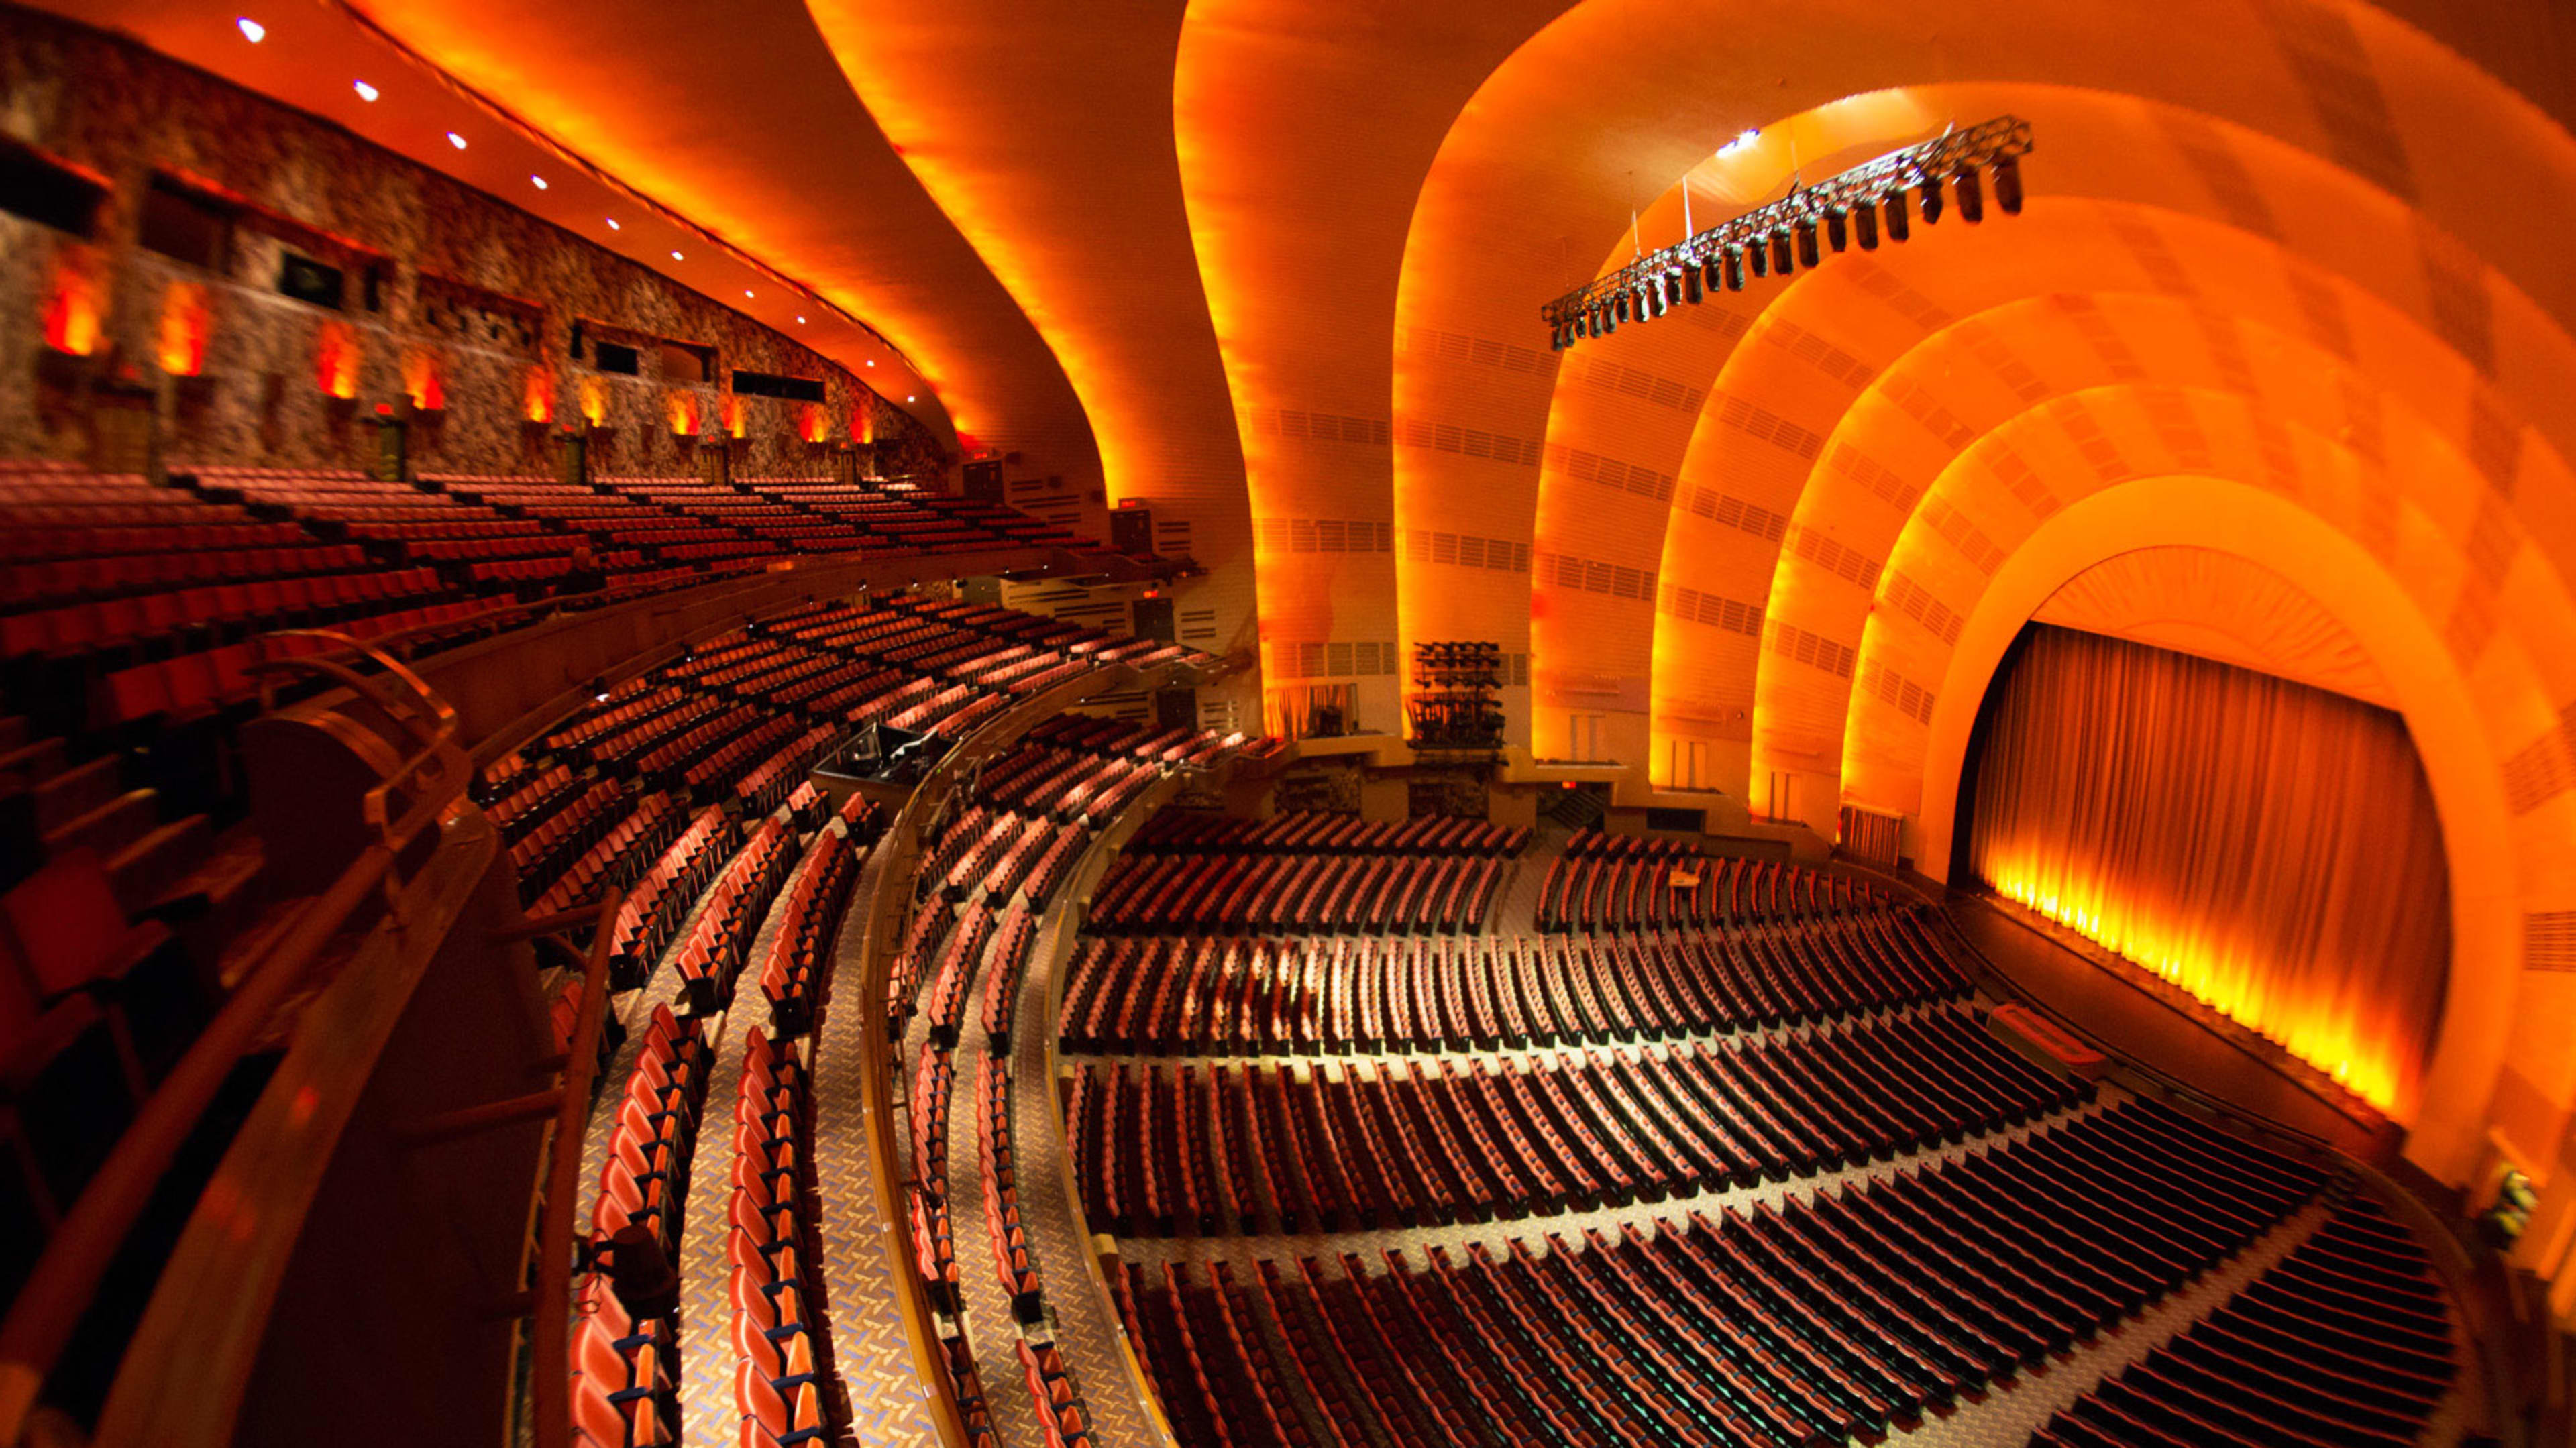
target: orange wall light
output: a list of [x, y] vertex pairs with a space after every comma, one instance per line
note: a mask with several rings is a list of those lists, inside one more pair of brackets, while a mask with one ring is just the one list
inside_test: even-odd
[[537, 366], [529, 369], [523, 382], [522, 395], [522, 413], [528, 422], [542, 425], [552, 421], [554, 402], [554, 376], [549, 368]]
[[798, 416], [798, 432], [803, 441], [812, 444], [819, 444], [828, 440], [830, 433], [830, 420], [826, 409], [822, 405], [809, 403], [800, 406]]
[[604, 425], [607, 411], [607, 398], [605, 385], [598, 378], [584, 378], [579, 389], [579, 406], [580, 414], [587, 426], [595, 429]]
[[728, 393], [721, 399], [720, 412], [723, 430], [732, 438], [739, 439], [745, 437], [745, 425], [740, 399], [735, 395]]
[[346, 400], [356, 396], [360, 358], [360, 344], [354, 332], [343, 323], [324, 323], [317, 334], [315, 360], [317, 387], [331, 398]]
[[165, 374], [189, 378], [201, 374], [211, 332], [212, 314], [205, 287], [199, 283], [182, 281], [172, 283], [166, 294], [156, 333], [155, 358]]
[[76, 356], [90, 356], [98, 347], [101, 331], [100, 287], [97, 279], [75, 265], [67, 263], [57, 268], [44, 317], [45, 344], [57, 351]]
[[693, 437], [700, 429], [700, 410], [697, 396], [693, 393], [682, 391], [669, 394], [666, 405], [671, 431], [675, 437]]
[[443, 371], [440, 357], [434, 351], [424, 348], [413, 350], [406, 355], [403, 366], [405, 393], [413, 408], [420, 411], [443, 411], [445, 405]]

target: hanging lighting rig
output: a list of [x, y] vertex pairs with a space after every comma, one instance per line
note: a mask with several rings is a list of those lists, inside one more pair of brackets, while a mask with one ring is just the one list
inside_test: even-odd
[[1935, 224], [1953, 206], [1962, 221], [1973, 224], [1984, 219], [1990, 185], [1993, 205], [2004, 215], [2018, 215], [2024, 202], [2019, 160], [2033, 148], [2029, 122], [2007, 115], [1888, 153], [1650, 254], [1541, 306], [1554, 351], [1615, 331], [1620, 325], [1662, 317], [1674, 305], [1696, 305], [1713, 291], [1741, 291], [1753, 280], [1817, 266], [1825, 253], [1908, 241], [1916, 210], [1925, 224]]

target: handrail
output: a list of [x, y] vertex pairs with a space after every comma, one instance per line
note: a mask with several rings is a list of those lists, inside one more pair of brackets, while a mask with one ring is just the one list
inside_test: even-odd
[[368, 845], [326, 892], [311, 902], [247, 973], [242, 984], [148, 1100], [65, 1217], [0, 1325], [0, 1444], [17, 1444], [44, 1385], [110, 1264], [179, 1150], [234, 1067], [267, 1026], [276, 1008], [305, 978], [326, 944], [389, 873], [397, 851], [381, 843]]
[[[0, 1325], [0, 1444], [16, 1443], [75, 1326], [96, 1296], [101, 1280], [173, 1160], [234, 1068], [370, 893], [387, 884], [398, 855], [463, 792], [462, 754], [455, 747], [456, 716], [445, 700], [397, 661], [366, 644], [329, 631], [293, 631], [336, 640], [374, 658], [414, 691], [407, 701], [382, 688], [382, 679], [306, 658], [253, 667], [313, 668], [343, 676], [424, 745], [367, 793], [367, 818], [379, 835], [244, 969], [241, 984], [142, 1106], [64, 1218]], [[383, 803], [393, 785], [418, 777], [421, 796], [399, 819], [387, 820]], [[415, 723], [414, 710], [435, 722]]]
[[[383, 687], [384, 675], [363, 675], [329, 655], [292, 655], [251, 665], [249, 672], [309, 671], [334, 678], [372, 702], [420, 745], [365, 794], [361, 817], [398, 851], [437, 818], [446, 805], [463, 794], [472, 766], [456, 742], [460, 725], [455, 709], [404, 663], [371, 644], [335, 630], [281, 630], [270, 637], [306, 637], [337, 643], [379, 663], [386, 672], [411, 687], [408, 700]], [[418, 778], [422, 795], [397, 821], [387, 818], [387, 801], [396, 786]]]
[[572, 1243], [582, 1160], [581, 1135], [597, 1073], [599, 1042], [604, 1028], [607, 966], [614, 933], [609, 926], [623, 905], [624, 888], [612, 885], [595, 904], [596, 928], [584, 966], [582, 991], [548, 1150], [548, 1167], [543, 1212], [537, 1227], [537, 1261], [531, 1299], [533, 1306], [531, 1389], [535, 1448], [568, 1448], [572, 1428], [568, 1345], [571, 1304]]

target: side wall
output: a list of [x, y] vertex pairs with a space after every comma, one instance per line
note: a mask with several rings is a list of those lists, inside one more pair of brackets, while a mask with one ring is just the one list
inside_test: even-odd
[[[88, 238], [0, 213], [0, 405], [0, 456], [97, 460], [89, 386], [122, 378], [149, 392], [163, 417], [163, 455], [174, 461], [305, 467], [365, 466], [377, 445], [369, 419], [382, 403], [406, 412], [434, 377], [440, 408], [423, 412], [411, 430], [412, 464], [421, 471], [551, 472], [561, 426], [592, 415], [591, 466], [602, 473], [696, 473], [703, 460], [673, 437], [675, 415], [708, 434], [740, 421], [732, 463], [740, 475], [824, 474], [833, 442], [877, 438], [886, 472], [937, 472], [944, 460], [928, 432], [818, 353], [670, 279], [331, 125], [110, 36], [34, 12], [0, 6], [0, 133], [91, 174], [108, 188]], [[203, 267], [139, 245], [146, 201], [156, 174], [237, 203], [242, 213], [217, 264]], [[345, 269], [347, 302], [337, 310], [283, 296], [277, 285], [289, 250]], [[574, 327], [641, 346], [640, 375], [607, 374], [570, 355]], [[822, 404], [731, 394], [735, 368], [823, 381]], [[712, 380], [666, 367], [657, 338], [713, 350]], [[370, 304], [359, 275], [372, 264], [383, 278]]]

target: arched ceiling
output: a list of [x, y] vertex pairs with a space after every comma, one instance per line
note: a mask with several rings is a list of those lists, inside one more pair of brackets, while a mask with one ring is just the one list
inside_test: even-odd
[[[2154, 7], [2010, 0], [1828, 0], [1712, 12], [1702, 0], [1119, 0], [1104, 7], [770, 0], [718, 7], [352, 0], [372, 25], [628, 193], [648, 194], [881, 331], [977, 439], [1156, 511], [1211, 571], [1179, 596], [1184, 636], [1225, 649], [1261, 636], [1274, 703], [1318, 683], [1354, 684], [1364, 726], [1393, 729], [1407, 640], [1496, 639], [1527, 666], [1506, 694], [1520, 743], [1626, 764], [1630, 799], [1684, 789], [1829, 830], [1842, 802], [1925, 809], [1927, 737], [1956, 710], [1959, 631], [2065, 510], [2157, 474], [2260, 489], [2352, 545], [2409, 619], [2386, 636], [2441, 641], [2393, 691], [2447, 679], [2467, 748], [2505, 812], [2514, 910], [2576, 909], [2576, 417], [2576, 274], [2562, 260], [2576, 217], [2576, 18], [2533, 0], [2474, 7], [2414, 0], [2171, 0]], [[1580, 279], [1854, 160], [2007, 110], [2034, 122], [2027, 215], [1917, 228], [1917, 237], [1553, 354], [1536, 309]], [[333, 86], [217, 43], [233, 14], [204, 0], [112, 0], [105, 12], [157, 45], [344, 120]], [[2521, 1042], [2497, 1092], [2499, 1121], [2532, 1140], [2576, 1092], [2576, 1041]], [[2576, 1016], [2576, 971], [2531, 971], [2519, 1023]], [[358, 116], [403, 150], [522, 199], [386, 116]], [[2472, 950], [2513, 953], [2510, 929], [2480, 925]]]

